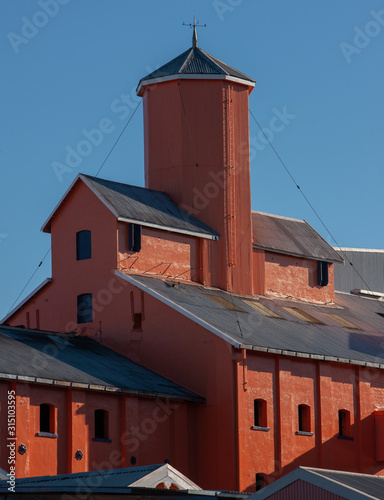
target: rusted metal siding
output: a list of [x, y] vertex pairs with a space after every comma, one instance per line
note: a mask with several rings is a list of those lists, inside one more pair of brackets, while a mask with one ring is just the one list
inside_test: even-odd
[[297, 480], [285, 488], [266, 498], [269, 500], [309, 500], [307, 499], [316, 500], [345, 500], [344, 497], [334, 494], [323, 489], [308, 483], [302, 480]]

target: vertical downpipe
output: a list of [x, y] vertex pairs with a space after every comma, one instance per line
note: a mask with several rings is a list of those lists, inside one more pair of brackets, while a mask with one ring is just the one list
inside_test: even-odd
[[318, 463], [318, 467], [322, 469], [323, 463], [322, 440], [322, 418], [321, 395], [321, 375], [320, 364], [318, 361], [316, 364], [316, 384], [315, 388], [316, 392], [316, 405], [317, 407], [315, 413], [315, 441], [317, 449]]
[[126, 401], [126, 397], [125, 395], [121, 395], [121, 434], [122, 437], [121, 442], [121, 450], [122, 460], [121, 467], [123, 468], [127, 467], [126, 441], [127, 433], [127, 428]]
[[280, 357], [276, 356], [275, 361], [275, 406], [276, 410], [275, 415], [275, 428], [274, 432], [275, 452], [275, 469], [277, 477], [281, 477], [282, 463], [282, 455], [281, 446], [282, 442], [281, 429], [281, 405], [280, 382], [280, 369], [279, 358]]
[[362, 471], [362, 462], [361, 457], [362, 453], [361, 446], [361, 415], [360, 392], [360, 368], [358, 365], [355, 370], [356, 370], [355, 375], [355, 421], [357, 424], [357, 443], [358, 465], [358, 472], [361, 473]]
[[72, 473], [73, 471], [72, 457], [73, 441], [73, 415], [72, 400], [73, 402], [72, 393], [72, 388], [68, 388], [67, 391], [67, 449], [67, 473]]

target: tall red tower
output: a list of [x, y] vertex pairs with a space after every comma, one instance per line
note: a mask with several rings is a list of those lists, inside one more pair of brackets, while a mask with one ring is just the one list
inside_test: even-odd
[[203, 241], [201, 254], [202, 282], [238, 293], [252, 294], [252, 236], [249, 149], [249, 118], [248, 97], [255, 84], [253, 80], [203, 51], [197, 45], [196, 26], [194, 26], [193, 44], [191, 48], [140, 81], [137, 91], [138, 95], [143, 97], [144, 117], [145, 187], [167, 192], [176, 203], [220, 233], [219, 241]]

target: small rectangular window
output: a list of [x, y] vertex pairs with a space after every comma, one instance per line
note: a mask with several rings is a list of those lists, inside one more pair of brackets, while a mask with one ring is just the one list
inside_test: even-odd
[[261, 399], [255, 399], [254, 402], [254, 426], [259, 427], [267, 427], [267, 418], [266, 405], [266, 401]]
[[41, 404], [40, 407], [39, 429], [40, 433], [55, 433], [55, 424], [54, 420], [55, 416], [54, 410], [55, 410], [54, 406], [47, 404]]
[[317, 282], [319, 286], [327, 286], [328, 284], [328, 262], [322, 261], [318, 261], [317, 264]]
[[302, 404], [298, 406], [298, 428], [299, 432], [311, 432], [310, 411], [310, 407], [307, 405]]
[[258, 491], [265, 487], [265, 477], [264, 473], [257, 473], [255, 477], [255, 481], [256, 491]]
[[133, 318], [133, 330], [141, 332], [142, 330], [142, 314], [140, 313], [134, 313]]
[[129, 224], [128, 228], [129, 236], [129, 251], [138, 252], [141, 250], [141, 243], [142, 229], [141, 225], [133, 224]]
[[93, 321], [92, 302], [92, 294], [88, 293], [86, 294], [82, 294], [77, 297], [77, 323], [88, 323]]
[[95, 426], [94, 437], [98, 439], [108, 439], [108, 412], [104, 410], [100, 409], [94, 411], [94, 422]]
[[346, 410], [339, 410], [338, 414], [339, 420], [339, 434], [337, 434], [341, 437], [350, 437], [350, 412]]
[[77, 260], [83, 260], [91, 258], [91, 230], [84, 230], [76, 233], [76, 256]]

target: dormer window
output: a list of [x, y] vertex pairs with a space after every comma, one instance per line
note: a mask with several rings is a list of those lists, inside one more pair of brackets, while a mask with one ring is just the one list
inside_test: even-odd
[[84, 230], [76, 233], [76, 256], [77, 260], [85, 260], [91, 258], [91, 230]]

